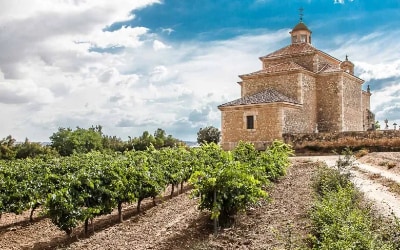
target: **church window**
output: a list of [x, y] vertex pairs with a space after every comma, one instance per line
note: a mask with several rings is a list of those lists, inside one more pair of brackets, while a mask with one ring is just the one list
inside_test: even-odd
[[301, 43], [302, 42], [306, 42], [307, 36], [308, 35], [301, 35], [300, 38]]
[[292, 43], [296, 43], [297, 41], [297, 36], [295, 35], [293, 36], [292, 37]]
[[252, 115], [250, 115], [246, 117], [247, 119], [247, 129], [254, 129], [254, 116]]

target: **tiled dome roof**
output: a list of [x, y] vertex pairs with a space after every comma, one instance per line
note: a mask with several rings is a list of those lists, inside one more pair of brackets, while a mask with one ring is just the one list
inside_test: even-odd
[[292, 32], [300, 30], [303, 30], [310, 31], [306, 25], [302, 22], [300, 22], [293, 28]]

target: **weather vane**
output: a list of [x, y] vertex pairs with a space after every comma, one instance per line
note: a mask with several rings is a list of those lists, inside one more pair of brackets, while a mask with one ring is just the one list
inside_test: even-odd
[[300, 8], [299, 9], [300, 22], [303, 22], [303, 18], [304, 14], [303, 13], [304, 9], [302, 7]]

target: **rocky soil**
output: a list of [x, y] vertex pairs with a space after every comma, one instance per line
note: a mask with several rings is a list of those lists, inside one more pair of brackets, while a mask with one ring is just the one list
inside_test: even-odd
[[29, 212], [18, 216], [6, 214], [0, 219], [0, 249], [166, 249], [264, 249], [281, 248], [287, 244], [300, 245], [305, 244], [305, 240], [309, 231], [309, 222], [307, 218], [307, 212], [312, 200], [311, 189], [309, 184], [315, 164], [297, 162], [288, 170], [288, 174], [269, 190], [269, 199], [264, 201], [252, 208], [245, 214], [238, 215], [235, 225], [231, 229], [222, 230], [216, 237], [212, 233], [213, 229], [208, 213], [197, 210], [197, 199], [191, 199], [188, 191], [171, 199], [166, 199], [158, 205], [153, 207], [150, 200], [146, 202], [142, 213], [137, 215], [133, 205], [124, 209], [125, 219], [124, 223], [117, 223], [117, 212], [94, 220], [94, 233], [86, 238], [83, 234], [81, 228], [76, 229], [70, 238], [53, 225], [49, 219], [36, 216], [34, 224], [29, 223]]
[[[135, 205], [125, 206], [124, 211], [124, 222], [119, 224], [116, 211], [110, 215], [96, 218], [93, 223], [94, 233], [86, 237], [83, 233], [82, 227], [77, 228], [71, 236], [66, 235], [51, 223], [49, 219], [40, 217], [40, 211], [36, 213], [34, 224], [29, 222], [29, 212], [19, 215], [4, 214], [0, 220], [0, 249], [158, 249], [162, 250], [173, 249], [286, 249], [295, 246], [305, 246], [310, 229], [310, 220], [306, 217], [313, 198], [310, 183], [318, 161], [323, 160], [332, 166], [337, 158], [331, 156], [323, 159], [305, 157], [293, 158], [293, 165], [288, 170], [288, 174], [269, 189], [269, 199], [261, 202], [244, 213], [238, 215], [234, 226], [228, 229], [221, 230], [217, 236], [212, 235], [212, 223], [209, 219], [209, 213], [198, 211], [196, 205], [198, 200], [190, 198], [190, 191], [186, 187], [186, 192], [171, 199], [165, 197], [158, 200], [158, 205], [153, 207], [150, 200], [144, 202], [142, 213], [137, 214]], [[355, 170], [358, 183], [371, 199], [384, 195], [392, 195], [389, 190], [382, 186], [371, 178], [372, 174], [365, 174], [372, 170], [380, 173], [397, 176], [400, 172], [400, 153], [371, 153], [358, 159], [360, 167], [365, 167], [362, 172]], [[400, 202], [399, 198], [395, 196], [393, 202]], [[168, 189], [165, 194], [169, 193]]]

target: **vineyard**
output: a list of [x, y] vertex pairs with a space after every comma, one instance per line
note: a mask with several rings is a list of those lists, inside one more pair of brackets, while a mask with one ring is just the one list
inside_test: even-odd
[[89, 233], [89, 224], [94, 218], [108, 214], [117, 208], [119, 220], [123, 221], [123, 206], [136, 202], [136, 209], [140, 213], [142, 200], [153, 197], [153, 202], [169, 185], [173, 196], [175, 188], [182, 188], [186, 181], [193, 187], [191, 196], [198, 198], [199, 208], [210, 212], [215, 224], [215, 229], [232, 224], [235, 214], [267, 196], [266, 188], [273, 181], [284, 174], [289, 164], [290, 147], [276, 140], [265, 152], [257, 152], [252, 145], [247, 143], [240, 143], [236, 149], [227, 153], [215, 144], [206, 144], [199, 148], [188, 149], [183, 147], [156, 149], [152, 146], [143, 151], [129, 151], [122, 153], [107, 154], [96, 152], [84, 154], [75, 154], [66, 157], [25, 159], [21, 160], [0, 161], [0, 214], [5, 213], [20, 214], [29, 210], [32, 220], [35, 210], [39, 207], [43, 216], [51, 219], [52, 223], [70, 235], [77, 226], [84, 225], [85, 233]]

